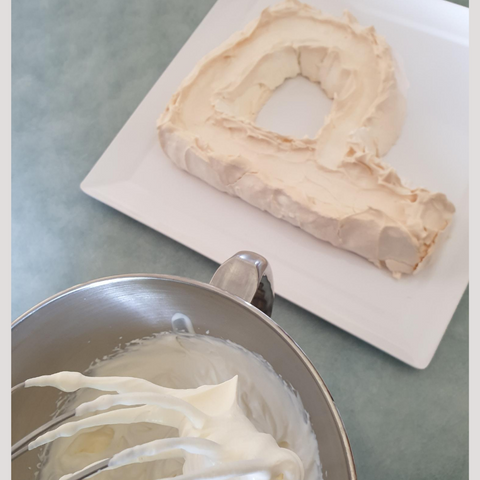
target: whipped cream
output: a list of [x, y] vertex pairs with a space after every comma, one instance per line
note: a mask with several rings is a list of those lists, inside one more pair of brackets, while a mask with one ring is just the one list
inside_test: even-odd
[[[213, 186], [293, 224], [319, 238], [364, 257], [379, 267], [387, 267], [395, 276], [418, 271], [438, 242], [438, 237], [449, 224], [455, 209], [444, 194], [431, 192], [423, 188], [408, 188], [400, 179], [393, 168], [381, 161], [400, 134], [405, 115], [405, 100], [395, 74], [396, 66], [388, 44], [372, 27], [362, 27], [348, 11], [342, 18], [332, 17], [296, 0], [288, 0], [264, 10], [259, 17], [203, 58], [181, 84], [158, 121], [159, 140], [166, 154], [175, 164]], [[278, 134], [255, 125], [255, 118], [274, 90], [286, 80], [298, 75], [319, 83], [327, 96], [333, 100], [331, 111], [315, 138], [295, 138]]]
[[[207, 337], [166, 334], [132, 344], [122, 353], [95, 364], [86, 376], [73, 372], [63, 372], [27, 380], [26, 387], [53, 386], [67, 392], [79, 391], [65, 409], [73, 409], [82, 419], [65, 424], [31, 442], [30, 449], [53, 441], [41, 469], [40, 480], [68, 479], [70, 474], [100, 460], [112, 457], [107, 469], [98, 474], [99, 479], [119, 478], [148, 480], [174, 477], [183, 480], [198, 478], [249, 478], [253, 480], [276, 478], [314, 480], [321, 478], [317, 443], [301, 401], [263, 359], [232, 343]], [[100, 395], [94, 390], [118, 394]]]

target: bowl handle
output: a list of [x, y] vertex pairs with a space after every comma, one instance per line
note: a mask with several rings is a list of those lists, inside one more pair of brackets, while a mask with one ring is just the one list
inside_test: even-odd
[[263, 256], [249, 251], [241, 251], [236, 254], [223, 263], [217, 270], [211, 279], [210, 284], [239, 297], [248, 302], [266, 314], [270, 316], [272, 312], [274, 297], [274, 291], [272, 271], [268, 262]]

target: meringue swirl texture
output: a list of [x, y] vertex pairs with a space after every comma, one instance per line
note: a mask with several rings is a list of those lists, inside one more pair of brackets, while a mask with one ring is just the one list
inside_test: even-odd
[[[406, 101], [399, 87], [394, 60], [388, 44], [372, 27], [362, 27], [348, 11], [340, 18], [332, 17], [296, 0], [287, 0], [263, 11], [260, 16], [204, 57], [184, 80], [156, 124], [163, 151], [176, 165], [222, 191], [242, 199], [252, 205], [292, 224], [320, 239], [364, 257], [379, 267], [385, 267], [397, 277], [418, 271], [432, 252], [441, 234], [449, 225], [455, 209], [443, 193], [433, 193], [423, 188], [408, 188], [392, 167], [381, 160], [399, 137], [405, 117]], [[272, 94], [284, 81], [298, 75], [319, 83], [326, 95], [333, 100], [331, 111], [315, 138], [295, 138], [274, 133], [255, 124], [256, 116]]]

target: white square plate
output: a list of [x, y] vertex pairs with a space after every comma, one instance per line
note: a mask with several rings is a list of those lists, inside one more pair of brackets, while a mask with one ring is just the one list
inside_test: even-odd
[[229, 197], [174, 166], [160, 148], [156, 133], [156, 121], [180, 83], [201, 57], [257, 16], [263, 8], [276, 2], [269, 0], [219, 0], [156, 83], [80, 186], [84, 192], [220, 263], [240, 250], [252, 250], [264, 255], [272, 265], [278, 294], [415, 367], [424, 368], [429, 364], [468, 283], [468, 9], [439, 0], [405, 0], [401, 2], [380, 0], [309, 0], [311, 4], [328, 13], [339, 15], [347, 7], [364, 26], [373, 25], [386, 39], [401, 62], [410, 85], [407, 93], [408, 115], [401, 137], [385, 158], [405, 178], [411, 179], [413, 184], [445, 193], [458, 209], [448, 237], [425, 269], [418, 274], [397, 280], [358, 256], [336, 248], [236, 198]]

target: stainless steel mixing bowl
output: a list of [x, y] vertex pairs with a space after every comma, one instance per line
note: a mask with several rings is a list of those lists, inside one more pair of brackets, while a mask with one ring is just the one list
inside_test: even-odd
[[[240, 252], [220, 266], [209, 285], [184, 278], [161, 275], [122, 275], [96, 280], [74, 287], [46, 300], [19, 317], [12, 325], [12, 386], [38, 375], [54, 373], [61, 370], [85, 371], [94, 359], [110, 354], [117, 345], [155, 333], [172, 330], [172, 315], [179, 312], [191, 318], [196, 332], [230, 340], [264, 357], [283, 378], [298, 392], [309, 415], [317, 438], [324, 480], [354, 480], [356, 476], [353, 458], [344, 426], [326, 386], [316, 369], [298, 346], [265, 312], [270, 314], [274, 296], [271, 272], [267, 262], [264, 258], [251, 252]], [[16, 441], [50, 419], [59, 393], [53, 389], [25, 389], [15, 393], [12, 399], [12, 442]], [[17, 480], [31, 480], [38, 461], [38, 453], [32, 450], [12, 463], [12, 479]], [[188, 326], [176, 325], [177, 331]]]

